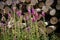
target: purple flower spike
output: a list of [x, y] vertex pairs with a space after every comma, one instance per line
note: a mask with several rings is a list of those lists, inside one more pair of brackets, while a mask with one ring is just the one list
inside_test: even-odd
[[32, 22], [35, 22], [36, 18], [35, 20], [35, 16], [34, 15], [32, 19], [31, 17]]
[[25, 29], [29, 31], [30, 29], [30, 27], [28, 27]]
[[35, 14], [35, 11], [33, 7], [32, 10], [32, 14]]
[[43, 10], [42, 12], [42, 16], [45, 16], [45, 12]]
[[23, 11], [19, 10], [15, 13], [19, 16], [20, 16], [22, 12]]
[[16, 40], [16, 36], [14, 36], [13, 40]]
[[37, 12], [35, 15], [36, 20], [38, 17], [39, 17]]
[[11, 17], [11, 13], [8, 13], [8, 16]]
[[1, 26], [4, 26], [4, 23], [1, 23]]
[[28, 20], [29, 19], [27, 15], [25, 19]]
[[27, 8], [29, 15], [31, 12], [31, 11], [29, 7], [28, 10]]

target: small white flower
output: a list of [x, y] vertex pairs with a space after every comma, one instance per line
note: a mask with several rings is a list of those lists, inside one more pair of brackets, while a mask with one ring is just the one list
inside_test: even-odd
[[12, 26], [10, 21], [9, 21], [7, 26], [9, 27], [7, 28], [11, 28]]
[[43, 22], [47, 25], [48, 25], [48, 22]]
[[26, 23], [22, 23], [23, 26], [26, 26]]
[[37, 12], [40, 12], [41, 10], [42, 9], [39, 8], [35, 9]]
[[7, 28], [11, 28], [13, 25], [14, 21], [11, 17], [11, 20], [9, 21], [7, 26], [9, 27]]
[[16, 7], [14, 5], [13, 8], [14, 12], [16, 9]]

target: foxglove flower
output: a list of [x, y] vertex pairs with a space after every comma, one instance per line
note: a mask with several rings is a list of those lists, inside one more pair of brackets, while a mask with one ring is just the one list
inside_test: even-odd
[[29, 15], [31, 12], [31, 11], [29, 7], [28, 10], [27, 8]]
[[19, 16], [20, 16], [22, 12], [23, 11], [19, 10], [15, 13]]
[[2, 23], [1, 22], [1, 26], [4, 26], [6, 24]]
[[28, 20], [29, 18], [27, 15], [25, 19]]
[[45, 12], [43, 10], [42, 12], [42, 16], [45, 16]]
[[35, 15], [36, 20], [38, 17], [39, 17], [37, 12]]
[[36, 9], [32, 8], [32, 14], [35, 14], [35, 10]]
[[32, 22], [35, 22], [36, 18], [35, 20], [35, 16], [34, 16], [31, 18]]
[[16, 40], [16, 36], [14, 36], [13, 40]]
[[29, 31], [30, 29], [30, 27], [28, 27], [25, 29]]
[[11, 13], [8, 13], [8, 16], [11, 17]]

